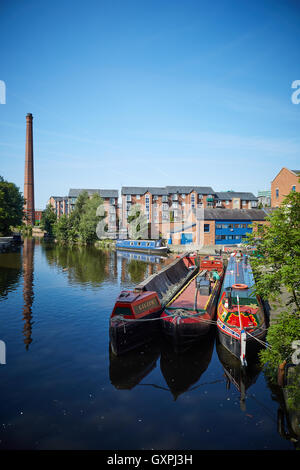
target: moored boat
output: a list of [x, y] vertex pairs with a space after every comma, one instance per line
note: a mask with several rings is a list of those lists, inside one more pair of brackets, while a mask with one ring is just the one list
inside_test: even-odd
[[195, 274], [199, 269], [196, 263], [196, 257], [189, 254], [185, 254], [176, 259], [157, 273], [152, 275], [132, 290], [122, 291], [118, 297], [111, 315], [109, 331], [112, 352], [116, 355], [122, 354], [132, 350], [150, 340], [160, 329], [160, 315], [166, 305], [183, 287]]
[[157, 240], [116, 240], [116, 249], [119, 250], [132, 251], [145, 253], [152, 254], [165, 255], [169, 252], [168, 247], [163, 246], [161, 238]]
[[266, 333], [266, 325], [263, 304], [259, 296], [256, 295], [254, 291], [255, 282], [251, 267], [247, 256], [240, 253], [233, 253], [229, 259], [220, 296], [217, 312], [217, 321], [218, 335], [221, 343], [227, 350], [241, 361], [242, 365], [247, 366], [247, 359], [261, 347], [262, 341], [265, 337]]
[[216, 311], [218, 299], [222, 283], [224, 272], [223, 262], [221, 256], [211, 256], [203, 259], [200, 264], [200, 272], [196, 274], [177, 296], [170, 301], [161, 315], [163, 332], [172, 343], [175, 349], [179, 351], [187, 348], [207, 334], [211, 330], [215, 320]]

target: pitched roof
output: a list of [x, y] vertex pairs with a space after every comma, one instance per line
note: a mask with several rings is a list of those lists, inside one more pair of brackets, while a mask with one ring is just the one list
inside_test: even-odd
[[264, 220], [268, 214], [262, 209], [208, 209], [204, 209], [204, 220], [246, 220], [255, 221]]
[[257, 201], [258, 199], [253, 193], [247, 192], [242, 192], [228, 191], [226, 192], [216, 192], [217, 198], [217, 199], [224, 200], [230, 200], [233, 198], [239, 198], [243, 200], [250, 200]]
[[110, 189], [80, 189], [70, 188], [68, 196], [71, 197], [78, 197], [81, 192], [86, 191], [90, 197], [94, 193], [101, 195], [100, 196], [104, 198], [108, 198], [112, 197], [113, 198], [117, 198], [118, 196], [118, 190]]
[[154, 195], [165, 195], [178, 193], [181, 194], [188, 194], [193, 191], [195, 191], [199, 194], [214, 194], [213, 188], [209, 187], [187, 186], [168, 186], [164, 187], [122, 187], [121, 195], [126, 195], [135, 195], [133, 194], [142, 195], [148, 192]]
[[168, 193], [165, 187], [122, 187], [121, 194], [124, 195], [134, 195], [134, 194], [138, 195], [142, 195], [146, 193], [147, 192], [151, 193], [153, 195], [167, 195]]
[[214, 194], [214, 190], [210, 187], [189, 186], [188, 186], [165, 186], [168, 191], [168, 193], [177, 193], [188, 194], [193, 191], [195, 191], [199, 194]]

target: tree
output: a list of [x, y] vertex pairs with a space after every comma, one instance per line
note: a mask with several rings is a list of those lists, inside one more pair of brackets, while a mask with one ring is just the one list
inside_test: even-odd
[[53, 227], [53, 231], [55, 236], [58, 241], [64, 241], [64, 242], [68, 241], [70, 234], [70, 225], [68, 217], [64, 214], [56, 221], [56, 222]]
[[251, 262], [256, 279], [256, 292], [264, 298], [274, 298], [278, 297], [283, 286], [291, 295], [291, 303], [299, 312], [300, 308], [300, 193], [295, 192], [291, 192], [285, 199], [281, 207], [276, 209], [266, 218], [268, 224], [258, 227], [256, 223], [257, 230], [248, 235], [247, 243], [254, 244], [258, 243], [258, 250], [260, 257], [251, 256]]
[[41, 225], [42, 229], [44, 230], [51, 236], [53, 235], [53, 231], [54, 225], [57, 221], [57, 217], [54, 210], [49, 203], [48, 205], [42, 214]]
[[81, 209], [78, 227], [78, 232], [79, 238], [82, 242], [87, 243], [91, 242], [97, 239], [96, 228], [99, 221], [101, 217], [96, 215], [97, 209], [103, 202], [102, 198], [97, 194], [93, 194], [93, 196], [87, 199], [81, 207]]
[[14, 183], [4, 180], [2, 176], [0, 176], [0, 233], [3, 235], [9, 235], [11, 232], [11, 227], [21, 225], [24, 215], [23, 209], [24, 205], [24, 199], [18, 187]]

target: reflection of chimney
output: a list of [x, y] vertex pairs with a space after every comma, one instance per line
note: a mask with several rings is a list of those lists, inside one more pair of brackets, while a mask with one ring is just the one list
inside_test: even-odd
[[34, 225], [35, 219], [34, 194], [34, 177], [33, 154], [33, 140], [32, 121], [33, 117], [31, 113], [28, 113], [26, 117], [26, 138], [25, 161], [24, 191], [25, 204], [24, 208], [25, 216], [28, 218], [24, 221], [28, 225]]
[[34, 297], [33, 285], [34, 255], [34, 246], [35, 240], [32, 238], [25, 238], [23, 248], [23, 297], [24, 303], [23, 310], [24, 328], [23, 326], [24, 341], [27, 350], [32, 340], [31, 336], [32, 334], [32, 305]]

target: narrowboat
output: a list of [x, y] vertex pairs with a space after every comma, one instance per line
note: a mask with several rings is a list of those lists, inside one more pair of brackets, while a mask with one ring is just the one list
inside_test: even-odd
[[217, 304], [224, 275], [224, 268], [221, 256], [210, 256], [203, 259], [200, 264], [200, 272], [196, 273], [189, 283], [185, 285], [178, 295], [171, 300], [161, 314], [163, 332], [173, 345], [175, 350], [182, 351], [190, 346], [195, 342], [207, 335], [211, 330], [215, 320]]
[[261, 299], [254, 291], [255, 283], [253, 273], [247, 255], [235, 252], [231, 254], [228, 263], [218, 305], [217, 314], [217, 324], [218, 336], [222, 345], [232, 354], [240, 360], [243, 366], [247, 365], [247, 356], [249, 357], [259, 349], [266, 334], [266, 324], [263, 304]]
[[126, 290], [122, 291], [117, 299], [110, 318], [109, 332], [112, 354], [119, 355], [125, 353], [136, 348], [152, 339], [160, 330], [160, 316], [165, 306], [190, 279], [194, 276], [198, 269], [196, 256], [191, 254], [184, 254], [142, 282], [132, 290]]
[[156, 240], [116, 240], [116, 249], [121, 250], [141, 252], [145, 253], [163, 255], [167, 255], [168, 251], [169, 251], [168, 247], [163, 246], [161, 239]]

